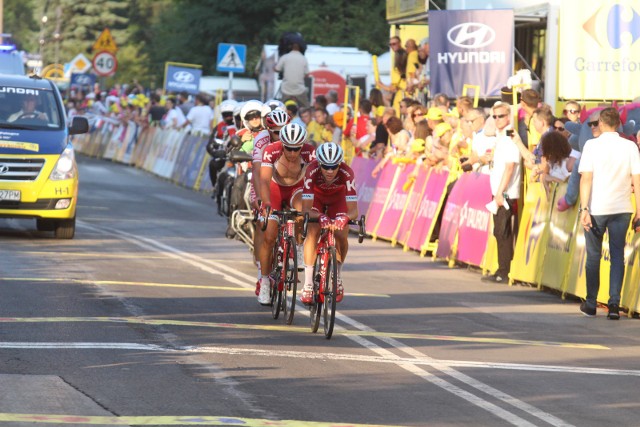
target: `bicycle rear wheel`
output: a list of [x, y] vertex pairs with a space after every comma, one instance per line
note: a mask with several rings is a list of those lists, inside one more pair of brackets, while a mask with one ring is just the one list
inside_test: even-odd
[[335, 320], [337, 286], [337, 269], [336, 248], [330, 248], [327, 270], [326, 285], [324, 293], [323, 310], [323, 319], [325, 338], [330, 339], [333, 332]]
[[293, 321], [295, 311], [297, 286], [298, 280], [297, 255], [297, 249], [295, 239], [291, 236], [287, 238], [287, 251], [285, 255], [285, 281], [283, 291], [283, 308], [286, 324], [290, 325]]
[[313, 276], [313, 302], [310, 308], [310, 315], [311, 329], [312, 333], [316, 333], [319, 327], [321, 314], [322, 303], [320, 299], [320, 290], [319, 292], [321, 278], [320, 277], [320, 264], [322, 255], [318, 255], [316, 258], [316, 261], [314, 265]]

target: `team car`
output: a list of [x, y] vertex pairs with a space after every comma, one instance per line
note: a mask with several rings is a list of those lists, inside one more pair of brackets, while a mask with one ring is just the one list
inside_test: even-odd
[[53, 231], [56, 238], [69, 239], [74, 238], [76, 223], [76, 211], [78, 191], [78, 171], [70, 135], [85, 133], [89, 130], [86, 117], [75, 116], [68, 127], [62, 99], [57, 87], [50, 81], [42, 78], [0, 74], [0, 217], [19, 218], [35, 218], [38, 231]]

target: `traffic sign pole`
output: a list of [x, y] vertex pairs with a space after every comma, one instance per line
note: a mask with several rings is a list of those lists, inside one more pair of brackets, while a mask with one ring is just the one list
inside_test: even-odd
[[229, 99], [233, 99], [233, 95], [232, 86], [233, 77], [234, 73], [233, 72], [229, 72], [229, 85], [227, 97]]

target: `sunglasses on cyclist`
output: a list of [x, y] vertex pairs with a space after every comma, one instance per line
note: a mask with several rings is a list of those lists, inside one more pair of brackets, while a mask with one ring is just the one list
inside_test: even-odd
[[270, 132], [276, 135], [279, 135], [280, 134], [280, 130], [277, 130], [269, 129]]
[[245, 115], [245, 120], [249, 121], [252, 120], [259, 118], [261, 118], [261, 113], [259, 112], [252, 112]]
[[302, 147], [290, 147], [284, 146], [285, 150], [292, 152], [296, 152], [300, 151]]
[[321, 165], [322, 169], [329, 170], [335, 170], [339, 167], [339, 163], [338, 165]]
[[588, 122], [588, 126], [590, 127], [594, 127], [598, 126], [598, 120], [594, 120], [596, 121], [592, 121]]

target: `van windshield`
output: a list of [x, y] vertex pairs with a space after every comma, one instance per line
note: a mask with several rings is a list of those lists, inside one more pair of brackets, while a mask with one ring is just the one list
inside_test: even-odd
[[55, 93], [51, 90], [26, 88], [9, 86], [0, 86], [0, 128], [6, 128], [36, 130], [62, 130], [64, 121], [56, 101]]

